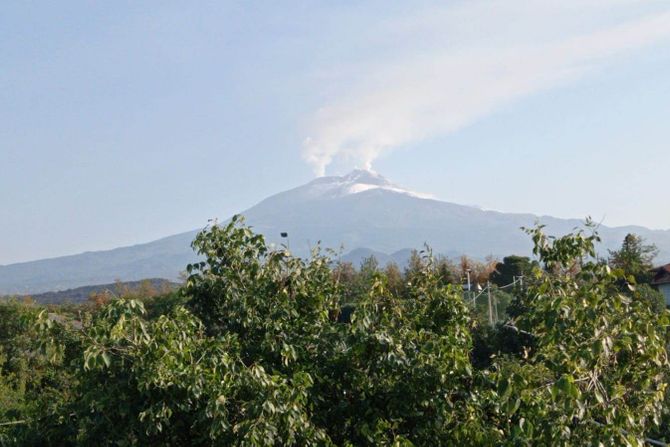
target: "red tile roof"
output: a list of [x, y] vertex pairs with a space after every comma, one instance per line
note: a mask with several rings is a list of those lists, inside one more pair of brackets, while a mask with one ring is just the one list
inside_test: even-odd
[[654, 277], [651, 283], [654, 285], [665, 284], [670, 283], [670, 264], [668, 264], [654, 269]]

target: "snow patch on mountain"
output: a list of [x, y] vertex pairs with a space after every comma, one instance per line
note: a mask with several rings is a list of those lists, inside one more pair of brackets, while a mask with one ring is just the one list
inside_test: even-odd
[[434, 199], [432, 195], [419, 193], [402, 188], [392, 183], [384, 177], [374, 171], [358, 169], [344, 176], [336, 176], [320, 177], [309, 184], [312, 197], [341, 197], [378, 189], [408, 195], [416, 198], [429, 199]]

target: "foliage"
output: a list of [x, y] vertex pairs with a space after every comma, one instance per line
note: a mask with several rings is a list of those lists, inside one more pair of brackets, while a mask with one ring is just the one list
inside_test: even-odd
[[486, 324], [481, 324], [473, 328], [472, 332], [473, 342], [473, 348], [471, 352], [471, 360], [474, 368], [481, 370], [485, 370], [490, 369], [499, 358], [504, 356], [508, 357], [521, 358], [534, 350], [535, 342], [534, 337], [530, 334], [521, 332], [516, 328], [503, 323], [493, 326]]
[[484, 285], [489, 279], [497, 264], [497, 260], [490, 256], [486, 258], [484, 262], [478, 262], [466, 256], [461, 256], [456, 267], [456, 273], [463, 283], [469, 272], [470, 279], [472, 284], [477, 284]]
[[513, 283], [518, 277], [529, 277], [531, 274], [535, 263], [531, 262], [530, 258], [522, 256], [512, 255], [503, 258], [503, 261], [496, 264], [495, 269], [491, 274], [489, 278], [492, 283], [502, 287]]
[[658, 313], [663, 313], [667, 308], [664, 295], [658, 290], [647, 284], [638, 284], [633, 288], [628, 290], [628, 293], [633, 299], [645, 301], [650, 307], [654, 311]]
[[627, 234], [619, 250], [609, 251], [609, 264], [612, 268], [621, 269], [629, 282], [641, 284], [650, 282], [652, 276], [653, 260], [658, 253], [657, 247], [652, 244], [645, 244], [641, 237], [634, 234]]
[[[65, 356], [75, 355], [76, 349], [73, 345], [73, 339], [66, 334], [67, 329], [62, 325], [54, 325], [53, 320], [54, 316], [28, 302], [11, 301], [0, 304], [0, 424], [0, 445], [15, 443], [21, 445], [40, 445], [50, 430], [45, 422], [53, 416], [60, 409], [60, 405], [69, 398], [69, 391], [72, 385], [72, 373], [62, 367]], [[59, 339], [58, 345], [47, 346], [40, 337], [40, 325], [52, 327], [52, 334]]]
[[[511, 294], [504, 291], [492, 285], [490, 290], [491, 304], [489, 307], [489, 297], [488, 290], [483, 290], [480, 292], [473, 292], [466, 296], [471, 309], [473, 319], [482, 325], [489, 325], [492, 319], [494, 324], [500, 322], [504, 322], [507, 318], [508, 314], [508, 310], [514, 298]], [[468, 297], [471, 295], [473, 296], [473, 301]]]
[[[366, 294], [360, 296], [350, 324], [337, 324], [339, 284], [332, 281], [327, 260], [316, 255], [308, 262], [290, 257], [286, 252], [267, 252], [262, 239], [232, 222], [227, 228], [213, 227], [196, 240], [195, 245], [208, 260], [192, 269], [186, 291], [192, 298], [189, 304], [196, 315], [201, 315], [210, 333], [217, 336], [232, 336], [240, 343], [243, 364], [256, 364], [286, 380], [296, 374], [305, 374], [313, 384], [309, 390], [310, 418], [320, 430], [314, 433], [336, 443], [373, 444], [398, 442], [403, 439], [430, 440], [457, 433], [461, 427], [442, 401], [447, 395], [462, 403], [459, 408], [468, 409], [464, 381], [470, 380], [468, 314], [459, 295], [449, 288], [441, 287], [431, 268], [418, 272], [407, 291], [410, 299], [403, 299], [389, 292], [386, 277], [382, 276], [373, 260], [364, 261], [361, 269], [363, 280], [370, 283]], [[253, 253], [243, 265], [233, 263], [246, 253]], [[440, 429], [433, 417], [453, 427]], [[233, 279], [219, 272], [230, 271], [233, 264], [235, 275]], [[422, 382], [431, 387], [421, 389]]]
[[[514, 298], [498, 289], [491, 292], [502, 304], [513, 300], [507, 315], [501, 304], [499, 324], [490, 327], [464, 298], [458, 268], [434, 258], [429, 251], [417, 252], [404, 274], [396, 267], [380, 269], [371, 259], [358, 271], [348, 264], [335, 265], [317, 249], [310, 259], [295, 258], [284, 249], [273, 250], [237, 218], [225, 226], [213, 225], [199, 234], [192, 245], [205, 260], [187, 268], [189, 276], [181, 293], [155, 297], [124, 297], [78, 310], [80, 327], [57, 315], [26, 304], [11, 303], [0, 306], [0, 413], [1, 420], [26, 420], [22, 425], [0, 426], [0, 444], [33, 445], [519, 445], [641, 445], [646, 434], [667, 435], [661, 412], [667, 389], [668, 311], [653, 307], [642, 287], [624, 293], [619, 286], [625, 272], [594, 260], [596, 236], [579, 231], [560, 238], [547, 237], [540, 227], [529, 230], [539, 262], [528, 271], [524, 286], [513, 290]], [[480, 268], [485, 280], [491, 270]], [[28, 367], [38, 374], [25, 375]]]
[[621, 273], [593, 260], [598, 235], [579, 232], [556, 239], [548, 238], [539, 227], [529, 231], [535, 243], [535, 252], [546, 265], [547, 271], [535, 270], [536, 279], [528, 289], [527, 311], [515, 321], [519, 328], [535, 336], [535, 346], [531, 355], [519, 362], [501, 362], [496, 365], [500, 403], [508, 417], [505, 429], [515, 442], [530, 442], [548, 445], [571, 445], [577, 440], [582, 444], [642, 445], [644, 434], [659, 422], [663, 398], [667, 385], [665, 375], [668, 365], [666, 349], [668, 318], [667, 311], [657, 316], [644, 300], [633, 300], [618, 291], [616, 284], [621, 278]]

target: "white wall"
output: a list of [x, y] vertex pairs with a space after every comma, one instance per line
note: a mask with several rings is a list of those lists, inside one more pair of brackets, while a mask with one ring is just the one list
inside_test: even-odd
[[662, 293], [664, 294], [666, 305], [670, 305], [670, 284], [660, 284], [662, 285], [658, 285], [658, 290]]

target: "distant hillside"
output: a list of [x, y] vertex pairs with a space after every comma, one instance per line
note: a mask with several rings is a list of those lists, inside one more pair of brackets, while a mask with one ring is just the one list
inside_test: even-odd
[[[298, 256], [308, 256], [311, 248], [321, 240], [321, 246], [336, 249], [344, 246], [345, 257], [356, 264], [367, 253], [373, 253], [383, 262], [386, 256], [395, 260], [399, 250], [407, 257], [412, 248], [421, 249], [427, 242], [436, 254], [455, 256], [466, 254], [477, 259], [491, 255], [501, 257], [512, 254], [530, 255], [532, 245], [529, 237], [519, 229], [523, 226], [532, 226], [538, 221], [546, 225], [548, 233], [562, 235], [582, 225], [582, 220], [491, 211], [437, 200], [400, 188], [376, 173], [358, 170], [344, 176], [321, 177], [307, 184], [272, 196], [242, 213], [254, 230], [265, 235], [270, 243], [287, 245]], [[118, 278], [127, 281], [150, 277], [160, 277], [175, 281], [187, 264], [197, 260], [189, 245], [197, 231], [191, 231], [145, 244], [111, 250], [4, 266], [0, 266], [0, 293], [35, 293], [72, 288], [90, 284], [109, 283]], [[660, 248], [658, 263], [670, 261], [670, 230], [651, 230], [640, 226], [612, 227], [601, 226], [598, 230], [602, 238], [601, 253], [619, 247], [627, 233], [636, 233]], [[279, 237], [282, 232], [288, 233], [288, 238]]]
[[31, 295], [30, 296], [33, 300], [41, 304], [81, 303], [87, 301], [92, 294], [99, 294], [110, 293], [116, 295], [121, 295], [125, 293], [136, 293], [140, 291], [146, 291], [148, 287], [159, 293], [163, 293], [178, 288], [179, 284], [168, 280], [155, 278], [138, 281], [119, 282], [107, 284], [86, 286], [60, 291], [54, 291]]
[[[344, 262], [348, 262], [357, 268], [366, 259], [372, 256], [378, 261], [379, 265], [383, 267], [391, 263], [393, 263], [402, 268], [406, 267], [409, 263], [413, 250], [421, 251], [426, 247], [420, 246], [412, 249], [408, 248], [402, 249], [389, 254], [367, 248], [358, 248], [347, 253], [341, 256], [338, 260]], [[433, 252], [433, 256], [442, 256], [454, 259], [460, 257], [463, 253], [451, 251], [452, 252], [440, 252], [442, 253]]]
[[118, 279], [125, 281], [137, 281], [147, 278], [163, 278], [173, 281], [177, 281], [181, 272], [185, 270], [187, 264], [198, 260], [189, 245], [198, 231], [191, 231], [144, 244], [104, 251], [88, 252], [82, 254], [0, 266], [0, 294], [30, 294], [69, 289], [87, 285], [112, 283]]
[[[339, 258], [343, 262], [349, 262], [357, 268], [364, 260], [373, 256], [378, 262], [380, 266], [385, 266], [390, 263], [394, 263], [401, 267], [408, 265], [413, 249], [403, 249], [389, 254], [367, 248], [358, 248], [347, 253]], [[418, 247], [415, 249], [420, 249], [423, 247]]]

